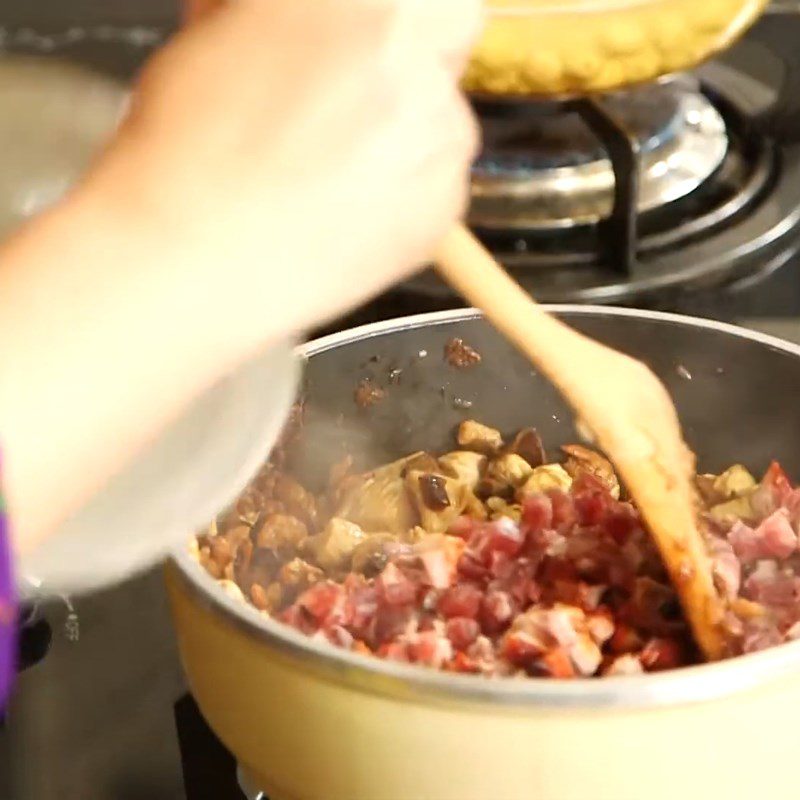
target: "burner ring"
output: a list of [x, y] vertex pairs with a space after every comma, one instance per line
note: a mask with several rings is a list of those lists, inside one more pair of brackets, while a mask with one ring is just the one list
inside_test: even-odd
[[[595, 136], [589, 135], [580, 119], [573, 115], [573, 119], [538, 118], [527, 136], [519, 134], [519, 122], [510, 135], [510, 146], [503, 142], [497, 147], [491, 143], [492, 131], [487, 131], [488, 148], [473, 170], [470, 224], [481, 230], [525, 233], [595, 224], [610, 215], [613, 204], [615, 179], [613, 165]], [[633, 108], [624, 120], [638, 141], [641, 162], [638, 209], [639, 213], [658, 208], [688, 195], [712, 175], [724, 160], [728, 150], [728, 136], [723, 116], [703, 94], [667, 87], [647, 92], [647, 102]], [[552, 150], [529, 142], [550, 134]], [[556, 147], [566, 141], [576, 145], [563, 155]]]

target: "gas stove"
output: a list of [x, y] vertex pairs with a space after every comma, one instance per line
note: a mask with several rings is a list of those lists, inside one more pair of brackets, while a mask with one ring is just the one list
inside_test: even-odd
[[[772, 10], [742, 44], [691, 74], [600, 98], [577, 98], [560, 102], [476, 101], [484, 135], [484, 149], [474, 168], [469, 221], [474, 230], [523, 286], [543, 301], [624, 304], [676, 309], [687, 295], [754, 284], [788, 262], [800, 247], [800, 113], [781, 98], [793, 90], [798, 57], [791, 44], [776, 45], [799, 25], [797, 12]], [[430, 271], [407, 283], [406, 289], [437, 303], [446, 303], [451, 291]], [[784, 57], [784, 78], [763, 74], [765, 65], [775, 65], [777, 54]]]
[[[470, 224], [516, 278], [540, 299], [642, 305], [736, 321], [800, 342], [800, 122], [796, 108], [798, 70], [786, 69], [800, 34], [798, 9], [765, 17], [739, 46], [687, 76], [608, 97], [544, 104], [476, 100], [485, 135], [485, 148], [473, 171]], [[204, 723], [182, 677], [158, 569], [91, 597], [58, 599], [28, 610], [22, 622], [21, 674], [16, 695], [0, 728], [0, 797], [21, 800], [256, 800], [259, 791], [240, 782], [234, 760]], [[155, 0], [137, 7], [135, 21], [128, 3], [103, 3], [103, 18], [92, 0], [73, 0], [88, 23], [82, 28], [59, 18], [61, 4], [51, 2], [52, 24], [33, 19], [27, 3], [20, 0], [10, 19], [14, 27], [0, 32], [0, 49], [68, 58], [124, 82], [172, 24]], [[424, 273], [333, 324], [332, 329], [403, 315], [457, 306], [459, 302], [431, 272]]]

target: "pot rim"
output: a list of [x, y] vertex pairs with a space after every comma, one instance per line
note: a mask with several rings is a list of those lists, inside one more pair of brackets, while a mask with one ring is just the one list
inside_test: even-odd
[[[239, 631], [327, 679], [347, 684], [359, 690], [401, 696], [407, 700], [464, 701], [482, 706], [518, 709], [555, 708], [607, 709], [612, 708], [651, 708], [713, 700], [751, 689], [769, 680], [781, 679], [800, 669], [800, 641], [788, 643], [766, 650], [711, 664], [703, 664], [660, 673], [563, 681], [545, 678], [493, 679], [475, 675], [459, 675], [354, 653], [312, 639], [245, 604], [229, 597], [185, 549], [172, 554], [171, 564], [176, 567], [182, 586], [209, 611], [233, 623]], [[708, 329], [755, 342], [800, 358], [800, 346], [775, 337], [717, 321], [670, 313], [613, 307], [560, 304], [546, 307], [557, 314], [622, 317], [653, 320], [699, 329]], [[482, 318], [480, 310], [466, 308], [401, 317], [348, 329], [311, 341], [297, 348], [301, 357], [308, 358], [351, 342], [372, 338], [387, 333]]]

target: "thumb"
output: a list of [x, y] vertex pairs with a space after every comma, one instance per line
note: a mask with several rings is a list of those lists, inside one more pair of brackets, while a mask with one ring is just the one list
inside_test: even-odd
[[185, 23], [192, 23], [209, 12], [223, 4], [225, 0], [183, 0], [183, 18]]

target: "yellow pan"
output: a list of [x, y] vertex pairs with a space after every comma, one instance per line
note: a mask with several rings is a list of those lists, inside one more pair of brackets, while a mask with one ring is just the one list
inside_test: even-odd
[[[275, 800], [757, 800], [797, 796], [797, 717], [800, 706], [800, 641], [721, 663], [650, 675], [583, 680], [497, 679], [448, 674], [355, 654], [309, 639], [227, 595], [186, 551], [167, 565], [167, 580], [184, 667], [201, 712], [244, 769], [251, 784]], [[383, 322], [340, 333], [306, 346], [305, 392], [308, 398], [305, 434], [310, 461], [326, 474], [332, 419], [337, 430], [368, 424], [369, 435], [359, 440], [375, 450], [375, 464], [414, 449], [446, 447], [453, 427], [466, 413], [508, 432], [536, 423], [545, 442], [555, 445], [574, 437], [569, 411], [544, 380], [473, 310], [458, 310]], [[714, 469], [741, 460], [758, 471], [774, 456], [793, 475], [800, 476], [800, 347], [719, 323], [636, 310], [558, 307], [561, 316], [579, 330], [647, 361], [669, 385], [702, 466]], [[353, 389], [366, 369], [389, 371], [403, 369], [381, 406], [366, 415], [353, 402]], [[481, 364], [470, 370], [451, 370], [443, 360], [444, 345], [456, 335], [483, 354]], [[469, 413], [449, 402], [453, 396], [471, 402]], [[693, 379], [679, 376], [675, 365], [683, 365]]]
[[709, 57], [731, 45], [758, 17], [766, 5], [766, 0], [576, 0], [487, 0], [484, 31], [475, 48], [464, 79], [465, 88], [471, 92], [490, 95], [547, 97], [608, 91], [652, 80], [668, 74], [691, 69]]
[[222, 595], [196, 565], [180, 559], [167, 567], [167, 582], [184, 666], [195, 698], [212, 728], [238, 760], [251, 784], [265, 791], [270, 800], [677, 800], [752, 800], [792, 796], [797, 749], [796, 722], [800, 699], [800, 653], [796, 644], [726, 663], [651, 676], [568, 682], [458, 678], [332, 650], [286, 630]]

